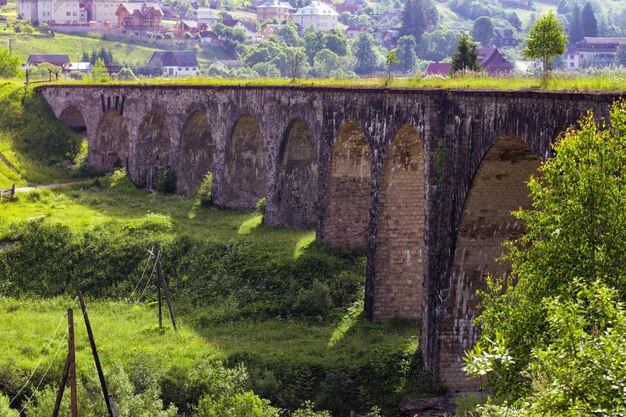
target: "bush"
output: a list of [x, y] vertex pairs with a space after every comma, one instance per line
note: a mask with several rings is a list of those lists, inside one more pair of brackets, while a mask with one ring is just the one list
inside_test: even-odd
[[160, 192], [167, 194], [171, 194], [176, 192], [176, 174], [172, 168], [169, 164], [166, 166], [158, 169], [157, 175], [155, 181], [155, 189]]
[[314, 280], [312, 286], [308, 289], [300, 289], [293, 308], [296, 313], [306, 316], [321, 316], [326, 315], [333, 305], [330, 295], [330, 289], [327, 285], [317, 280]]
[[160, 40], [164, 39], [163, 35], [161, 34], [156, 34], [155, 39]]

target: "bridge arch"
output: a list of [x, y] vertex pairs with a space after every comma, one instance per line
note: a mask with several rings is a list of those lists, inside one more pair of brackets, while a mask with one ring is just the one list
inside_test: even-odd
[[266, 196], [266, 153], [262, 133], [257, 119], [248, 113], [238, 119], [234, 126], [226, 147], [221, 193], [222, 193], [222, 205], [231, 208], [247, 210], [253, 210], [258, 200]]
[[107, 170], [119, 167], [124, 167], [127, 161], [129, 149], [129, 132], [124, 119], [118, 112], [113, 109], [104, 113], [100, 119], [93, 142], [89, 144], [88, 159], [91, 165], [99, 169]]
[[527, 184], [530, 176], [537, 173], [541, 160], [524, 141], [515, 137], [504, 137], [493, 144], [480, 163], [465, 200], [457, 235], [451, 271], [443, 296], [440, 342], [440, 380], [451, 389], [464, 390], [478, 387], [480, 381], [467, 378], [462, 370], [464, 353], [474, 345], [478, 336], [472, 322], [479, 315], [477, 290], [485, 290], [487, 275], [504, 276], [510, 274], [510, 266], [496, 261], [503, 253], [502, 242], [521, 236], [524, 231], [524, 224], [510, 215], [513, 210], [532, 207]]
[[279, 224], [290, 227], [303, 228], [313, 226], [317, 219], [318, 169], [316, 149], [312, 131], [308, 123], [303, 118], [297, 118], [290, 122], [284, 134], [279, 151], [277, 175], [277, 183], [276, 204]]
[[158, 170], [166, 168], [171, 162], [171, 140], [169, 128], [163, 114], [160, 110], [154, 109], [146, 114], [141, 123], [139, 128], [135, 145], [135, 170], [140, 180], [145, 181], [149, 187], [154, 180]]
[[363, 128], [353, 119], [348, 121], [340, 128], [332, 150], [328, 179], [328, 185], [326, 207], [325, 240], [331, 243], [348, 247], [365, 247], [367, 243], [372, 184], [371, 173], [371, 161], [369, 149]]
[[194, 111], [188, 117], [183, 128], [180, 140], [180, 148], [178, 161], [177, 178], [177, 191], [184, 194], [191, 194], [202, 182], [207, 173], [212, 171], [213, 155], [214, 145], [210, 127], [205, 114], [201, 111]]
[[377, 234], [375, 258], [375, 272], [373, 302], [374, 320], [389, 319], [395, 316], [420, 318], [424, 283], [426, 247], [424, 230], [426, 201], [424, 152], [420, 138], [416, 130], [409, 124], [404, 124], [397, 132], [389, 146], [384, 166], [383, 179], [380, 189], [379, 207], [377, 221]]
[[59, 121], [71, 129], [75, 132], [83, 136], [87, 136], [87, 125], [85, 119], [80, 111], [77, 107], [73, 105], [69, 105], [61, 112], [58, 118]]

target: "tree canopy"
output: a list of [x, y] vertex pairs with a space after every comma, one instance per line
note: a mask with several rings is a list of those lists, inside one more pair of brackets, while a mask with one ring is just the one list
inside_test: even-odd
[[19, 72], [20, 61], [20, 57], [16, 55], [11, 54], [7, 48], [0, 47], [0, 78], [12, 78], [17, 76]]
[[374, 40], [371, 34], [366, 32], [363, 32], [358, 35], [353, 48], [353, 54], [356, 60], [355, 71], [360, 74], [369, 74], [377, 67], [377, 55], [374, 49]]
[[527, 59], [543, 61], [543, 71], [544, 75], [550, 70], [552, 62], [554, 58], [563, 54], [566, 50], [566, 44], [567, 40], [562, 26], [552, 11], [547, 14], [539, 18], [533, 27], [529, 31], [527, 43], [522, 55]]
[[[570, 128], [554, 146], [555, 156], [541, 165], [539, 178], [532, 178], [529, 185], [534, 208], [515, 212], [515, 216], [526, 224], [526, 235], [506, 245], [510, 252], [503, 259], [512, 263], [512, 272], [516, 280], [505, 285], [503, 278], [490, 278], [490, 292], [483, 294], [483, 312], [477, 321], [482, 333], [476, 346], [469, 355], [467, 370], [476, 375], [485, 375], [487, 384], [493, 388], [494, 395], [506, 395], [508, 404], [520, 409], [507, 415], [524, 416], [544, 415], [561, 416], [615, 415], [610, 412], [624, 408], [626, 399], [624, 395], [626, 350], [624, 341], [626, 313], [623, 302], [626, 298], [626, 253], [626, 215], [623, 208], [626, 192], [626, 104], [621, 101], [612, 106], [609, 125], [597, 123], [591, 111], [576, 127]], [[495, 412], [489, 415], [498, 416], [506, 413]], [[597, 415], [594, 410], [608, 410]]]
[[458, 41], [457, 51], [453, 56], [450, 70], [452, 74], [461, 71], [479, 71], [481, 67], [478, 61], [478, 55], [474, 41], [469, 35], [463, 33]]
[[595, 13], [592, 6], [589, 1], [584, 7], [581, 15], [582, 19], [582, 23], [584, 36], [589, 37], [594, 37], [598, 36], [598, 22], [596, 18]]
[[491, 18], [486, 16], [482, 16], [474, 21], [472, 33], [473, 37], [479, 41], [483, 47], [490, 47], [492, 39], [495, 35], [494, 28]]

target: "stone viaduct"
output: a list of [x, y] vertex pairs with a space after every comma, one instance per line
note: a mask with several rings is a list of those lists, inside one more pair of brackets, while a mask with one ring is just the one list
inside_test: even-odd
[[591, 109], [599, 116], [607, 116], [609, 105], [619, 96], [610, 94], [347, 88], [220, 86], [142, 86], [50, 85], [37, 88], [59, 120], [88, 137], [90, 163], [101, 170], [126, 165], [132, 178], [143, 181], [168, 164], [176, 172], [178, 193], [192, 193], [209, 171], [213, 176], [213, 200], [219, 206], [244, 210], [253, 209], [260, 198], [267, 198], [265, 223], [297, 228], [316, 227], [317, 237], [330, 244], [362, 248], [367, 255], [366, 288], [366, 314], [375, 321], [400, 316], [422, 320], [422, 355], [435, 380], [456, 391], [477, 388], [477, 382], [466, 378], [461, 370], [465, 350], [471, 347], [477, 336], [471, 324], [477, 315], [476, 289], [484, 288], [486, 274], [507, 274], [507, 267], [494, 261], [502, 252], [501, 241], [523, 233], [523, 225], [513, 219], [510, 211], [530, 206], [526, 182], [551, 151], [551, 144], [557, 136]]

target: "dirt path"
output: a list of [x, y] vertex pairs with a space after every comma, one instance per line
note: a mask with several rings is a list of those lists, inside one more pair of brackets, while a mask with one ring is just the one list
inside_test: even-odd
[[85, 180], [72, 181], [64, 182], [60, 182], [42, 185], [31, 186], [21, 187], [16, 187], [16, 193], [22, 193], [32, 191], [38, 189], [59, 189], [65, 186], [84, 184], [93, 181], [93, 179], [87, 179]]
[[0, 162], [4, 163], [9, 169], [18, 174], [21, 175], [21, 174], [18, 169], [7, 160], [1, 152], [0, 154]]

